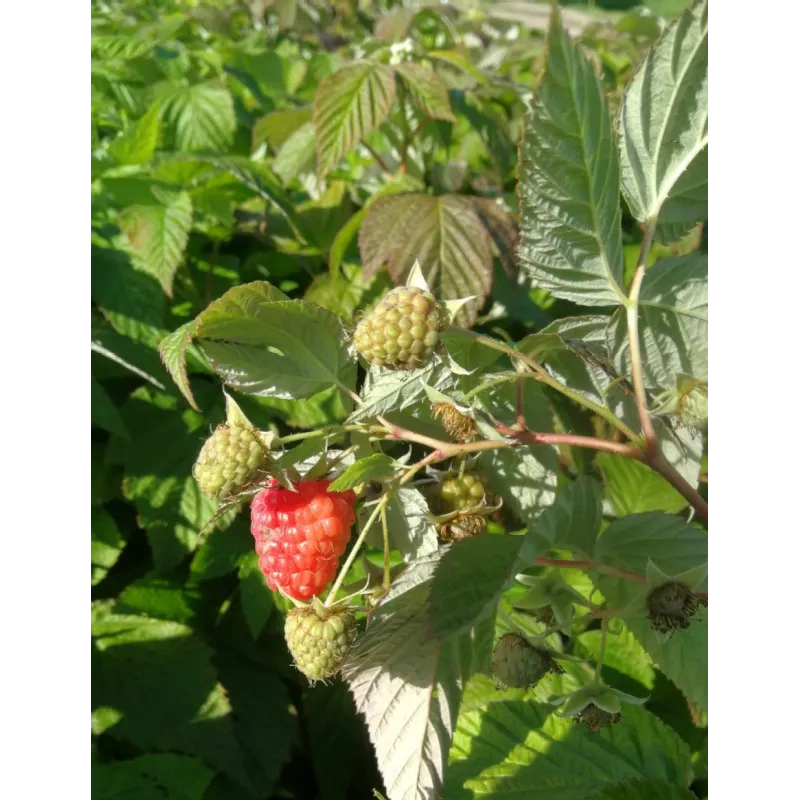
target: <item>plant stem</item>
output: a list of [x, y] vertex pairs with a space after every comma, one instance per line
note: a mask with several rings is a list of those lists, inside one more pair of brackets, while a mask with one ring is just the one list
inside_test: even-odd
[[599, 652], [596, 662], [594, 673], [594, 682], [599, 682], [600, 680], [603, 664], [607, 638], [607, 633], [609, 621], [609, 617], [601, 617], [601, 638]]
[[328, 608], [335, 597], [342, 584], [347, 573], [354, 562], [360, 548], [373, 524], [381, 513], [385, 505], [384, 499], [388, 496], [384, 495], [380, 502], [378, 503], [365, 524], [348, 557], [340, 571], [334, 584], [328, 594], [324, 604]]
[[654, 238], [656, 223], [653, 221], [645, 226], [642, 243], [635, 273], [632, 282], [626, 308], [631, 362], [631, 375], [639, 418], [648, 456], [654, 458], [660, 451], [658, 440], [648, 408], [644, 382], [638, 322], [639, 316], [639, 297], [645, 272], [648, 254]]
[[349, 431], [358, 431], [363, 429], [363, 425], [357, 424], [355, 425], [333, 425], [324, 427], [316, 430], [306, 431], [288, 435], [284, 437], [280, 437], [274, 441], [274, 445], [278, 446], [309, 439], [323, 437], [329, 435], [341, 433]]
[[[519, 441], [524, 441], [528, 434], [534, 438], [526, 443], [537, 444], [560, 444], [588, 447], [634, 458], [644, 463], [667, 480], [695, 509], [699, 517], [707, 524], [708, 520], [708, 505], [699, 494], [662, 455], [647, 408], [641, 366], [641, 358], [638, 339], [638, 297], [644, 272], [644, 266], [654, 234], [654, 225], [645, 234], [639, 266], [632, 285], [628, 309], [629, 333], [633, 333], [631, 340], [632, 374], [644, 440], [608, 409], [598, 405], [574, 392], [549, 375], [536, 360], [488, 336], [459, 328], [459, 332], [488, 347], [497, 350], [517, 359], [535, 372], [535, 378], [603, 418], [629, 438], [633, 445], [623, 445], [619, 443], [590, 437], [575, 437], [570, 434], [538, 434], [516, 430], [513, 435]], [[474, 449], [491, 449], [485, 446]], [[505, 428], [506, 433], [512, 429]]]
[[381, 518], [383, 533], [384, 555], [384, 568], [383, 581], [382, 585], [383, 589], [388, 591], [391, 583], [390, 543], [386, 510], [386, 506], [381, 506]]
[[632, 571], [603, 564], [599, 562], [590, 560], [568, 560], [551, 558], [538, 556], [535, 560], [535, 565], [540, 566], [550, 566], [559, 568], [576, 569], [599, 572], [603, 574], [628, 580], [644, 585], [646, 584], [646, 580], [645, 576]]
[[377, 518], [385, 509], [391, 499], [399, 488], [410, 480], [420, 470], [435, 460], [437, 453], [433, 452], [406, 470], [395, 486], [389, 489], [383, 494], [366, 523], [350, 552], [326, 598], [324, 605], [329, 607], [343, 583], [347, 573], [354, 562], [362, 545], [366, 538], [367, 534]]
[[632, 441], [636, 442], [641, 438], [609, 409], [595, 403], [570, 389], [552, 376], [533, 358], [491, 337], [467, 329], [450, 327], [451, 328], [485, 346], [503, 353], [518, 360], [534, 372], [538, 380], [548, 386], [601, 417], [623, 433]]
[[497, 429], [500, 433], [510, 436], [521, 444], [538, 445], [560, 445], [584, 447], [600, 451], [604, 451], [644, 461], [645, 457], [643, 452], [635, 446], [598, 438], [573, 434], [547, 433], [534, 432], [526, 429], [521, 430], [511, 429], [498, 425]]
[[366, 142], [362, 141], [363, 146], [365, 147], [382, 170], [388, 177], [393, 177], [394, 173], [389, 168], [381, 156]]

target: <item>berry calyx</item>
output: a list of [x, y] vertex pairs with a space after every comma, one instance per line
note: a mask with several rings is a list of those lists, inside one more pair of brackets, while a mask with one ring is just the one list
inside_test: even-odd
[[693, 386], [680, 394], [677, 402], [679, 419], [687, 426], [703, 431], [707, 428], [708, 418], [708, 384], [704, 382], [696, 382]]
[[335, 577], [340, 556], [344, 553], [351, 536], [351, 528], [355, 520], [355, 495], [352, 491], [342, 492], [329, 492], [330, 480], [298, 482], [294, 492], [279, 486], [275, 480], [254, 498], [251, 507], [251, 531], [255, 539], [260, 568], [271, 590], [280, 590], [296, 600], [308, 600], [319, 595]]
[[193, 469], [193, 474], [203, 494], [211, 498], [222, 500], [253, 486], [261, 479], [263, 471], [267, 464], [268, 455], [256, 432], [247, 426], [236, 424], [221, 424], [204, 443]]
[[430, 293], [419, 288], [402, 286], [392, 289], [357, 326], [354, 336], [354, 344], [357, 351], [370, 363], [395, 369], [410, 370], [425, 366], [431, 359], [439, 340], [439, 334], [449, 324], [449, 314]]
[[620, 712], [611, 713], [600, 708], [593, 703], [588, 703], [579, 713], [574, 716], [576, 720], [587, 727], [591, 732], [595, 733], [599, 732], [602, 728], [610, 726], [619, 722], [621, 718]]
[[530, 644], [524, 636], [514, 633], [506, 633], [499, 639], [494, 651], [492, 665], [492, 672], [497, 682], [504, 687], [515, 688], [527, 688], [535, 685], [549, 672], [556, 674], [563, 673], [563, 669], [556, 663], [547, 651]]
[[661, 633], [669, 633], [679, 628], [684, 629], [689, 627], [691, 619], [698, 609], [698, 602], [692, 590], [683, 583], [673, 581], [662, 585], [651, 591], [647, 597], [648, 618], [653, 629]]
[[462, 413], [450, 403], [434, 403], [432, 406], [432, 413], [434, 418], [439, 420], [447, 434], [457, 441], [462, 442], [466, 442], [476, 433], [477, 427], [474, 419]]
[[347, 610], [335, 611], [325, 609], [318, 604], [316, 608], [302, 607], [291, 609], [287, 615], [285, 625], [285, 638], [289, 649], [294, 659], [295, 667], [313, 682], [331, 677], [336, 674], [344, 661], [357, 633], [353, 614]]

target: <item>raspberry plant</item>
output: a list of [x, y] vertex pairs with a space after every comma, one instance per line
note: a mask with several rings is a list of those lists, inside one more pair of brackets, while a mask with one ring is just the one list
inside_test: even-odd
[[[94, 717], [102, 787], [123, 779], [142, 792], [191, 772], [198, 797], [268, 797], [277, 785], [302, 718], [303, 735], [322, 743], [338, 721], [321, 709], [342, 707], [342, 741], [359, 743], [365, 725], [379, 774], [357, 768], [346, 747], [314, 749], [318, 786], [349, 773], [331, 797], [375, 789], [394, 799], [487, 796], [618, 797], [690, 798], [701, 794], [707, 709], [707, 257], [701, 230], [707, 214], [707, 6], [696, 1], [669, 25], [635, 13], [620, 27], [553, 6], [544, 39], [498, 27], [491, 10], [424, 12], [386, 8], [362, 31], [365, 11], [334, 12], [318, 50], [289, 32], [313, 29], [328, 12], [300, 3], [251, 4], [250, 13], [205, 9], [119, 36], [100, 33], [93, 169], [104, 222], [122, 238], [93, 234], [104, 272], [98, 277], [95, 352], [140, 375], [154, 344], [182, 399], [153, 377], [130, 396], [122, 412], [103, 394], [104, 426], [112, 435], [104, 465], [124, 466], [123, 497], [133, 503], [153, 554], [153, 571], [125, 576], [126, 544], [110, 511], [98, 511], [98, 598], [93, 607], [97, 684]], [[482, 37], [495, 37], [508, 63], [481, 72], [465, 53]], [[112, 273], [137, 283], [120, 298], [108, 281]], [[148, 68], [139, 61], [151, 46], [172, 55]], [[315, 276], [302, 296], [290, 264]], [[167, 297], [175, 302], [149, 329], [145, 323]], [[241, 235], [257, 243], [243, 253], [228, 245]], [[142, 439], [160, 456], [147, 464], [139, 455]], [[264, 51], [249, 26], [276, 43]], [[124, 23], [106, 6], [106, 26]], [[354, 42], [332, 40], [345, 29]]]

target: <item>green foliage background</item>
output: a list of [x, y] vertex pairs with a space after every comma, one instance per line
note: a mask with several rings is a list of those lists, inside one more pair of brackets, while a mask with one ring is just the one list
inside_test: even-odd
[[[259, 0], [249, 3], [122, 0], [92, 3], [92, 728], [93, 794], [100, 799], [367, 798], [384, 789], [366, 727], [343, 680], [309, 689], [291, 664], [283, 638], [284, 600], [267, 590], [253, 551], [247, 514], [230, 512], [212, 521], [215, 505], [200, 495], [190, 470], [203, 441], [224, 416], [222, 396], [206, 356], [190, 341], [193, 319], [233, 286], [264, 279], [291, 298], [307, 298], [352, 325], [419, 257], [440, 296], [479, 296], [460, 313], [460, 323], [514, 341], [586, 312], [569, 292], [527, 288], [513, 256], [518, 216], [518, 150], [527, 106], [542, 69], [549, 10], [543, 3], [492, 2], [418, 8], [412, 4]], [[614, 687], [649, 699], [644, 707], [625, 710], [630, 723], [609, 735], [613, 748], [551, 715], [516, 689], [500, 695], [484, 675], [470, 681], [455, 729], [443, 797], [454, 798], [533, 792], [544, 798], [704, 798], [707, 765], [705, 698], [674, 657], [653, 665], [640, 643], [647, 634], [633, 629], [611, 639], [604, 676]], [[660, 0], [635, 8], [621, 2], [564, 5], [563, 22], [598, 74], [613, 113], [644, 54], [685, 2]], [[684, 499], [645, 467], [612, 455], [562, 448], [562, 476], [591, 475], [603, 482], [602, 525], [627, 514], [686, 511]], [[350, 400], [318, 374], [308, 374], [302, 384], [236, 397], [254, 424], [282, 435], [344, 421], [353, 409]], [[690, 199], [667, 214], [673, 234], [651, 248], [651, 263], [708, 249], [702, 226], [685, 225], [679, 213]], [[642, 235], [623, 205], [620, 286], [629, 288]], [[556, 429], [604, 435], [601, 422], [554, 398]], [[455, 632], [463, 622], [446, 601], [436, 623]], [[591, 655], [600, 631], [589, 631], [577, 645], [579, 655]], [[525, 527], [524, 501], [505, 525]], [[647, 377], [649, 388], [662, 386], [658, 363]], [[525, 340], [530, 348], [553, 347], [551, 338]], [[538, 285], [547, 285], [547, 265], [536, 265]], [[651, 290], [652, 309], [659, 309], [662, 296]], [[323, 359], [336, 372], [335, 351]], [[348, 386], [356, 375], [337, 375]]]

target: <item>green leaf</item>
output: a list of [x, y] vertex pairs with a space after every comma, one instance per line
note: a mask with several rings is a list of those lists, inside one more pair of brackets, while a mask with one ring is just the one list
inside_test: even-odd
[[621, 139], [622, 188], [633, 215], [641, 222], [659, 222], [672, 226], [690, 225], [707, 218], [708, 73], [707, 2], [696, 3], [670, 25], [639, 68], [626, 92], [620, 116]]
[[450, 741], [464, 683], [474, 671], [485, 667], [491, 647], [491, 625], [440, 642], [426, 638], [427, 620], [426, 605], [432, 577], [439, 557], [435, 554], [409, 566], [399, 577], [371, 616], [370, 625], [365, 635], [357, 640], [342, 670], [358, 709], [364, 715], [389, 797], [422, 798], [439, 795], [441, 789]]
[[[516, 572], [515, 566], [523, 537], [513, 536], [480, 535], [461, 542], [454, 543], [443, 554], [433, 580], [429, 602], [429, 637], [442, 639], [472, 626], [496, 609], [503, 591], [510, 585]], [[481, 580], [474, 580], [479, 573]]]
[[259, 567], [259, 562], [257, 554], [251, 550], [241, 563], [239, 571], [240, 588], [242, 607], [247, 625], [253, 638], [257, 639], [275, 608], [275, 604], [271, 592], [268, 587], [264, 576]]
[[397, 65], [396, 70], [408, 88], [409, 94], [412, 101], [424, 115], [431, 118], [454, 122], [456, 118], [451, 109], [446, 87], [433, 70], [418, 64], [406, 62]]
[[227, 529], [214, 531], [205, 540], [192, 559], [190, 571], [192, 578], [197, 581], [201, 581], [216, 578], [234, 571], [241, 560], [253, 551], [253, 539], [246, 525], [240, 518]]
[[331, 245], [328, 256], [330, 273], [335, 277], [338, 272], [348, 248], [356, 236], [367, 212], [367, 208], [365, 207], [356, 212], [340, 230], [336, 235]]
[[450, 764], [444, 796], [450, 800], [471, 799], [479, 795], [495, 798], [512, 797], [538, 797], [562, 800], [588, 800], [604, 790], [629, 779], [646, 778], [684, 787], [689, 785], [691, 772], [689, 748], [674, 732], [648, 711], [636, 706], [626, 706], [619, 723], [595, 734], [553, 713], [552, 706], [535, 703], [529, 698], [504, 700], [505, 695], [493, 688], [490, 678], [479, 676], [472, 680], [464, 698], [450, 754]]
[[601, 452], [595, 459], [604, 476], [609, 498], [617, 514], [623, 516], [651, 511], [663, 511], [676, 514], [687, 506], [687, 500], [663, 478], [645, 465], [633, 459]]
[[[654, 666], [650, 658], [628, 628], [623, 628], [621, 632], [606, 637], [605, 652], [603, 662], [605, 666], [613, 669], [633, 679], [647, 689], [652, 690], [656, 679]], [[585, 649], [592, 659], [596, 662], [601, 650], [602, 631], [598, 630], [592, 630], [581, 633], [579, 641], [581, 647]], [[615, 627], [620, 623], [614, 622]]]
[[105, 733], [113, 737], [127, 739], [139, 748], [171, 751], [176, 750], [201, 757], [207, 764], [224, 771], [241, 782], [245, 779], [241, 758], [232, 735], [231, 710], [211, 662], [211, 651], [188, 627], [176, 622], [160, 621], [141, 616], [108, 614], [100, 607], [93, 610], [92, 691], [93, 707], [111, 707], [122, 713], [119, 721]]
[[129, 437], [128, 433], [119, 411], [99, 381], [92, 377], [91, 382], [91, 421], [92, 427], [97, 427], [123, 437]]
[[[102, 343], [107, 337], [112, 354], [118, 352], [125, 345], [137, 354], [136, 365], [148, 372], [162, 374], [155, 354], [148, 359], [140, 353], [143, 348], [131, 348], [127, 338], [138, 344], [154, 349], [166, 333], [164, 326], [166, 310], [166, 301], [162, 288], [152, 275], [146, 273], [140, 265], [134, 265], [126, 253], [93, 244], [91, 249], [92, 259], [92, 297], [114, 331], [103, 331], [107, 336], [97, 335], [93, 325], [93, 341]], [[122, 353], [123, 361], [133, 362]], [[120, 336], [110, 336], [113, 332]]]
[[192, 204], [188, 193], [182, 192], [176, 194], [159, 192], [159, 199], [163, 201], [145, 205], [130, 206], [119, 215], [119, 226], [125, 235], [143, 270], [156, 278], [166, 293], [171, 296], [174, 275], [183, 258], [192, 222]]
[[291, 757], [293, 749], [299, 745], [298, 713], [283, 682], [276, 673], [267, 671], [260, 665], [254, 665], [218, 652], [214, 662], [218, 664], [219, 674], [233, 708], [233, 730], [251, 787], [249, 797], [273, 797], [283, 769]]
[[[644, 648], [661, 671], [677, 686], [690, 702], [702, 711], [708, 712], [708, 631], [707, 612], [701, 607], [688, 628], [677, 630], [665, 641], [652, 629], [648, 620], [640, 617], [632, 617], [625, 620], [630, 631]], [[598, 587], [611, 607], [625, 607], [636, 603], [641, 595], [641, 588], [627, 581], [602, 577], [597, 580]]]
[[125, 545], [125, 541], [120, 532], [116, 523], [109, 513], [102, 508], [93, 508], [91, 519], [91, 586], [97, 585], [102, 580], [117, 561]]
[[[708, 374], [708, 258], [706, 254], [695, 253], [688, 255], [659, 261], [646, 271], [642, 284], [639, 302], [640, 316], [639, 323], [645, 386], [649, 388], [674, 388], [678, 372], [697, 378], [705, 378]], [[608, 348], [618, 369], [625, 375], [631, 375], [630, 353], [627, 323], [624, 309], [619, 309], [614, 314], [608, 328]]]
[[[381, 297], [392, 284], [387, 275], [380, 274], [371, 279], [365, 279], [361, 270], [356, 264], [344, 263], [340, 274], [328, 272], [317, 276], [306, 291], [304, 299], [326, 308], [347, 322], [353, 322], [358, 311], [365, 311]], [[331, 264], [333, 264], [333, 253], [337, 245], [335, 240], [330, 252]], [[350, 219], [357, 219], [358, 214]]]
[[394, 72], [390, 67], [374, 62], [359, 61], [345, 66], [320, 83], [314, 96], [313, 117], [317, 140], [317, 166], [320, 174], [325, 175], [338, 163], [340, 159], [372, 131], [378, 128], [389, 113], [395, 94]]
[[195, 321], [191, 321], [179, 327], [160, 342], [158, 349], [162, 362], [184, 397], [193, 409], [200, 410], [192, 393], [186, 366], [186, 352], [191, 342], [196, 326]]
[[435, 528], [428, 518], [429, 510], [426, 499], [418, 489], [404, 486], [397, 491], [387, 506], [387, 522], [392, 546], [400, 551], [405, 561], [415, 561], [436, 552], [438, 548], [438, 538]]
[[394, 459], [382, 453], [375, 453], [364, 458], [360, 458], [346, 469], [329, 487], [329, 491], [342, 492], [353, 488], [359, 484], [382, 479], [392, 475], [396, 470], [396, 463]]
[[115, 606], [115, 612], [143, 614], [148, 617], [185, 623], [189, 623], [195, 615], [195, 609], [198, 599], [198, 593], [195, 587], [153, 575], [148, 575], [129, 584], [120, 595]]
[[128, 760], [104, 764], [94, 764], [92, 770], [92, 797], [98, 800], [201, 800], [215, 773], [199, 759], [177, 754], [150, 754]]
[[133, 165], [149, 163], [153, 158], [157, 146], [160, 133], [160, 106], [156, 103], [138, 120], [127, 127], [120, 136], [111, 143], [108, 149], [109, 154], [119, 165]]
[[[209, 431], [209, 418], [187, 408], [178, 413], [179, 399], [141, 386], [123, 406], [123, 415], [131, 434], [130, 441], [113, 439], [116, 459], [125, 467], [123, 490], [125, 497], [136, 504], [140, 526], [145, 529], [159, 570], [171, 569], [195, 548], [199, 531], [209, 522], [215, 510], [215, 504], [203, 496], [192, 476], [192, 466]], [[221, 419], [219, 399], [213, 404], [207, 395], [211, 419]]]
[[481, 84], [488, 85], [490, 81], [472, 62], [468, 57], [461, 52], [456, 50], [447, 50], [445, 51], [437, 50], [426, 53], [426, 57], [432, 59], [442, 61], [467, 73], [477, 80]]
[[607, 787], [599, 794], [592, 796], [591, 800], [641, 800], [645, 799], [650, 800], [696, 800], [696, 796], [687, 788], [659, 780], [645, 779], [629, 780]]
[[407, 193], [380, 198], [371, 205], [358, 234], [365, 276], [373, 275], [385, 266], [396, 283], [404, 283], [415, 262], [419, 261], [424, 276], [434, 295], [443, 300], [450, 300], [473, 296], [477, 298], [466, 305], [457, 316], [458, 324], [471, 325], [491, 290], [493, 270], [491, 238], [472, 198], [451, 194], [434, 197], [426, 194]]
[[453, 383], [450, 371], [435, 357], [428, 365], [417, 370], [397, 371], [373, 366], [370, 370], [370, 380], [362, 394], [363, 402], [349, 417], [349, 421], [354, 422], [365, 420], [394, 411], [401, 411], [426, 398], [425, 385], [444, 391]]
[[271, 149], [277, 152], [288, 138], [307, 122], [311, 121], [311, 106], [277, 111], [266, 115], [255, 122], [252, 133], [252, 147], [254, 151], [265, 141]]
[[558, 11], [554, 10], [548, 41], [549, 45], [545, 72], [530, 110], [526, 116], [519, 163], [520, 239], [518, 253], [520, 264], [537, 288], [549, 290], [553, 295], [584, 305], [615, 305], [626, 302], [621, 287], [624, 267], [620, 221], [620, 173], [616, 147], [613, 140], [611, 120], [600, 81], [591, 65], [564, 32]]
[[[371, 756], [371, 749], [363, 719], [358, 713], [345, 683], [339, 680], [331, 684], [319, 683], [303, 696], [303, 720], [307, 733], [310, 753], [319, 789], [319, 800], [350, 800], [370, 797], [370, 790], [378, 781], [377, 769]], [[367, 754], [370, 760], [366, 762]]]
[[258, 396], [294, 399], [308, 397], [333, 385], [340, 386], [352, 363], [344, 341], [344, 333], [339, 320], [326, 310], [310, 303], [280, 300], [281, 294], [265, 281], [235, 287], [210, 305], [198, 319], [196, 338], [216, 371], [230, 387]]
[[225, 152], [232, 143], [236, 126], [236, 117], [232, 97], [228, 89], [214, 83], [202, 83], [192, 86], [181, 86], [170, 84], [160, 87], [157, 91], [157, 96], [163, 102], [165, 118], [174, 131], [176, 149], [185, 152], [209, 152], [216, 153]]
[[601, 488], [597, 482], [587, 477], [580, 477], [560, 490], [552, 506], [546, 509], [535, 523], [534, 532], [548, 542], [553, 549], [564, 549], [580, 554], [591, 555], [599, 532], [602, 519], [602, 499]]
[[708, 537], [705, 532], [677, 517], [660, 512], [649, 512], [625, 517], [612, 523], [598, 540], [594, 555], [599, 561], [645, 574], [648, 560], [652, 560], [663, 572], [674, 575], [705, 563], [708, 558]]
[[292, 133], [283, 143], [273, 163], [273, 168], [276, 174], [280, 177], [284, 184], [288, 184], [301, 173], [313, 170], [316, 157], [316, 136], [313, 123], [309, 121]]

